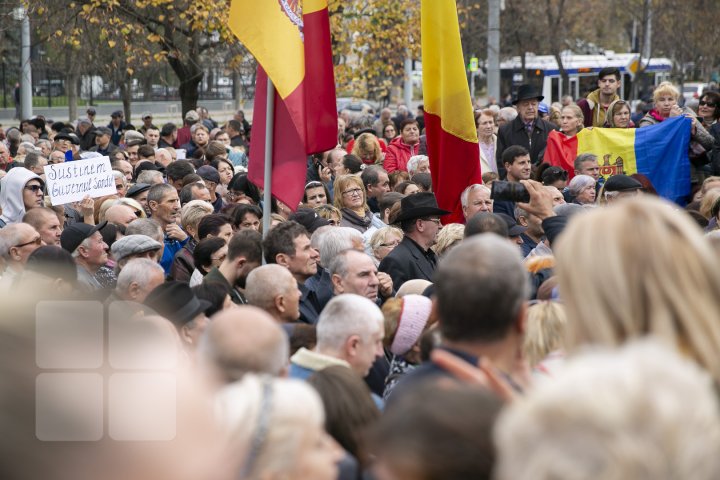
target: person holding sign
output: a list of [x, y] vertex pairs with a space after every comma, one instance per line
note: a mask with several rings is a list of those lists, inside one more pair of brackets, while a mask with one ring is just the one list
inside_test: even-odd
[[43, 206], [43, 195], [45, 183], [39, 175], [23, 167], [17, 167], [10, 170], [2, 179], [0, 183], [0, 207], [2, 211], [0, 218], [0, 228], [4, 227], [9, 224], [20, 223], [23, 217], [27, 211], [33, 208]]

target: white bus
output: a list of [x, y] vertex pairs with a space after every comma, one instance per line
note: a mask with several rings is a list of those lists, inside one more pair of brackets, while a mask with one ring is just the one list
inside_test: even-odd
[[[569, 94], [575, 99], [581, 98], [597, 88], [597, 73], [604, 67], [617, 67], [621, 73], [621, 87], [619, 93], [620, 97], [629, 100], [631, 75], [629, 69], [632, 63], [638, 59], [638, 53], [617, 53], [607, 50], [604, 54], [592, 55], [580, 55], [565, 51], [562, 55], [563, 65], [569, 77]], [[525, 71], [523, 71], [520, 56], [501, 62], [501, 91], [503, 96], [516, 91], [518, 86], [525, 83], [530, 84], [540, 89], [547, 104], [560, 100], [563, 90], [563, 81], [555, 57], [551, 55], [542, 55], [526, 54]], [[666, 58], [651, 58], [645, 70], [649, 84], [656, 85], [663, 81], [669, 80], [673, 62]]]

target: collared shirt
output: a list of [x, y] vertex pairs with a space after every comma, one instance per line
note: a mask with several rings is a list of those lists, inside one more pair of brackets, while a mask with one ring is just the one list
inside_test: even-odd
[[488, 161], [488, 165], [493, 172], [497, 173], [497, 165], [495, 159], [495, 142], [491, 141], [491, 142], [487, 144], [479, 141], [479, 145], [483, 155]]

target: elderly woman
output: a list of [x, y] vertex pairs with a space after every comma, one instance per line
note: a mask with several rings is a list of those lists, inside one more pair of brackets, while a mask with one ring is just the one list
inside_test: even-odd
[[691, 138], [689, 149], [689, 159], [691, 163], [691, 183], [695, 184], [703, 182], [704, 174], [701, 169], [709, 160], [708, 154], [714, 147], [714, 138], [702, 125], [697, 119], [694, 112], [687, 107], [681, 108], [677, 103], [680, 96], [679, 90], [669, 82], [663, 82], [653, 91], [654, 107], [639, 121], [639, 128], [660, 123], [668, 118], [675, 117], [682, 115], [692, 119]]
[[445, 226], [438, 232], [436, 243], [432, 248], [438, 257], [441, 257], [462, 241], [464, 237], [465, 225], [456, 223], [451, 223]]
[[217, 410], [220, 424], [225, 426], [227, 433], [227, 451], [235, 474], [230, 477], [248, 480], [273, 479], [302, 480], [306, 479], [321, 480], [336, 480], [338, 473], [337, 462], [341, 459], [343, 451], [324, 429], [325, 418], [322, 401], [316, 391], [303, 381], [245, 375], [242, 380], [226, 387], [217, 395]]
[[629, 103], [621, 99], [619, 99], [612, 102], [609, 106], [607, 112], [606, 119], [603, 126], [607, 128], [634, 128], [635, 126], [631, 119], [631, 112]]
[[430, 173], [430, 169], [429, 158], [427, 155], [415, 155], [410, 158], [407, 165], [407, 171], [411, 177], [418, 173]]
[[568, 186], [569, 192], [573, 198], [573, 202], [581, 205], [594, 204], [596, 197], [595, 187], [596, 183], [595, 179], [587, 175], [576, 175], [570, 182]]
[[340, 222], [342, 218], [342, 214], [340, 210], [333, 205], [329, 204], [322, 204], [324, 205], [319, 205], [313, 208], [321, 218], [327, 219], [331, 226], [339, 226]]
[[353, 175], [342, 175], [336, 181], [334, 187], [334, 204], [342, 213], [342, 218], [339, 226], [350, 227], [355, 229], [364, 234], [372, 225], [373, 216], [366, 203], [366, 196], [364, 186], [361, 179], [357, 176]]
[[720, 119], [720, 95], [718, 92], [708, 91], [701, 96], [698, 106], [698, 114], [702, 119], [702, 124], [709, 132], [713, 137], [715, 141], [716, 147], [720, 146], [720, 122], [717, 121]]
[[370, 240], [370, 250], [371, 248], [374, 263], [378, 266], [381, 261], [400, 243], [403, 238], [403, 231], [393, 226], [388, 226], [379, 229], [374, 232]]
[[[544, 156], [544, 162], [554, 165], [573, 165], [575, 160], [576, 155], [572, 152], [576, 151], [577, 142], [574, 138], [583, 127], [584, 116], [582, 110], [576, 105], [568, 105], [562, 109], [560, 120], [560, 131], [551, 130], [548, 136], [547, 145]], [[570, 176], [574, 174], [574, 171], [569, 171]]]

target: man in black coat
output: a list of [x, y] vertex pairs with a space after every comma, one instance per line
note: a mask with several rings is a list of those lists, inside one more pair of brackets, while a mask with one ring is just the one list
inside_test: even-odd
[[431, 282], [437, 263], [437, 257], [430, 247], [434, 244], [440, 227], [440, 216], [451, 213], [439, 208], [434, 194], [430, 192], [422, 192], [404, 197], [401, 201], [401, 211], [397, 218], [404, 233], [404, 239], [380, 262], [379, 271], [387, 273], [391, 276], [394, 288], [399, 289], [405, 281], [416, 279], [425, 279]]
[[553, 124], [538, 117], [538, 109], [539, 103], [544, 97], [533, 87], [529, 85], [521, 85], [513, 101], [518, 111], [518, 116], [511, 122], [500, 127], [497, 140], [496, 157], [500, 177], [504, 179], [506, 172], [502, 160], [502, 153], [508, 146], [517, 145], [524, 147], [529, 151], [532, 164], [537, 165], [542, 161], [549, 133], [558, 128]]

